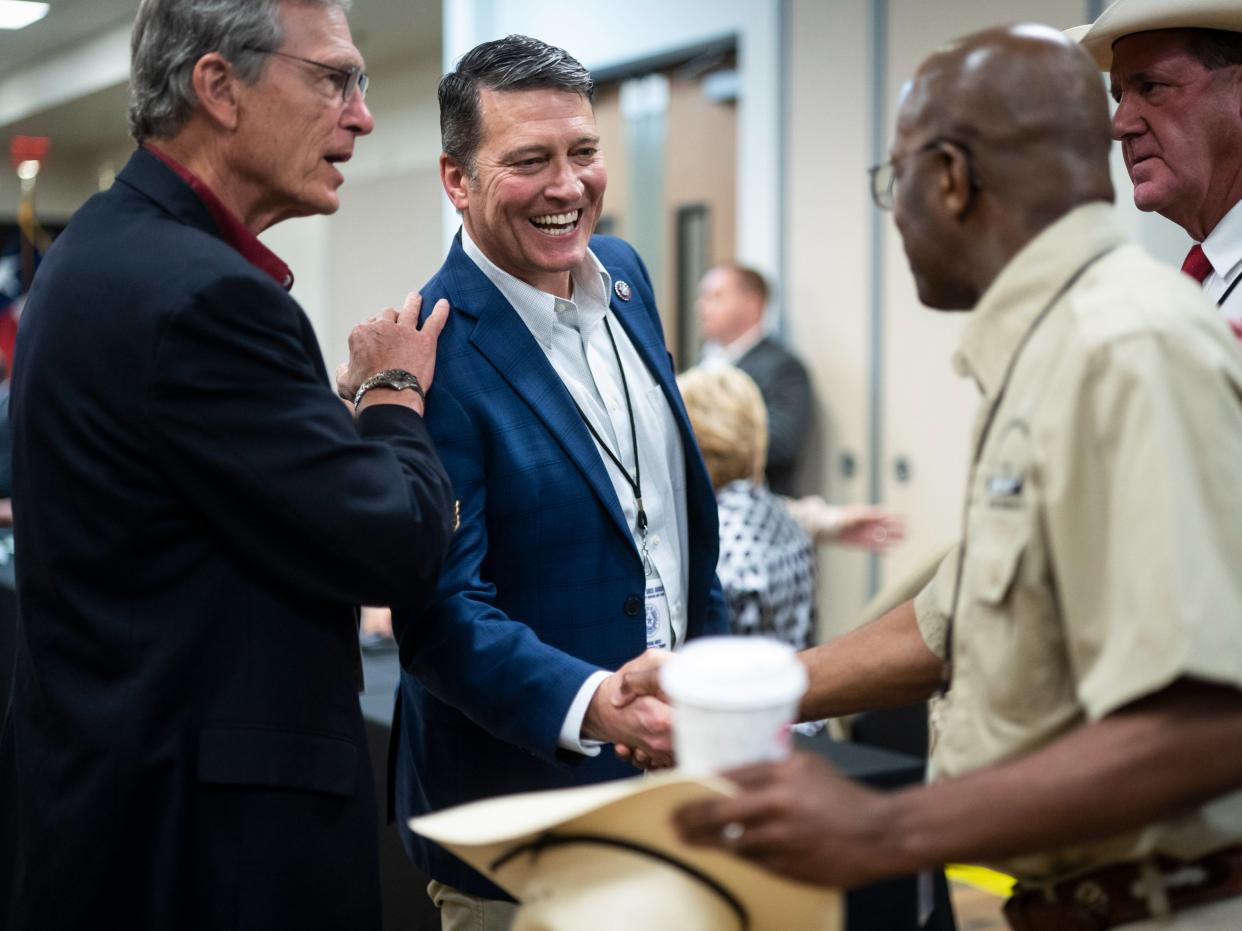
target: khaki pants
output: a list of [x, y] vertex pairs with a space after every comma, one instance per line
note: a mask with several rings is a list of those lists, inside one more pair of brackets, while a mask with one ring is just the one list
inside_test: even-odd
[[504, 901], [485, 899], [433, 880], [428, 884], [427, 891], [434, 904], [440, 910], [442, 931], [508, 931], [517, 909], [517, 904]]
[[1118, 926], [1114, 931], [1240, 931], [1242, 927], [1242, 896], [1229, 899], [1182, 911], [1162, 920], [1149, 920]]

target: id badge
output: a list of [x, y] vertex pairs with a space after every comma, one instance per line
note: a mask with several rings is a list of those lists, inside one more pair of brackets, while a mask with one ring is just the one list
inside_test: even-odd
[[646, 579], [645, 598], [646, 620], [646, 644], [648, 648], [669, 649], [671, 626], [667, 598], [663, 584], [657, 574]]

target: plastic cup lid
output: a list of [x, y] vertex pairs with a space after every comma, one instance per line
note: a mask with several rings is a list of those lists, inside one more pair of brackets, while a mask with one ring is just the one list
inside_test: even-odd
[[709, 637], [691, 641], [661, 668], [660, 678], [663, 689], [674, 703], [721, 710], [741, 710], [771, 707], [797, 701], [807, 689], [806, 668], [797, 660], [795, 650], [786, 643], [763, 637]]

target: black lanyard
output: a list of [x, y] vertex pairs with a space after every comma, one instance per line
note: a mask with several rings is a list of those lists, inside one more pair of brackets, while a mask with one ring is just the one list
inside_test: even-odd
[[1226, 290], [1218, 300], [1216, 304], [1217, 308], [1222, 308], [1225, 302], [1242, 279], [1242, 274], [1239, 274], [1229, 285]]
[[1034, 333], [1065, 294], [1075, 285], [1085, 272], [1116, 247], [1109, 247], [1091, 258], [1074, 273], [1058, 290], [1039, 313], [1023, 337], [1010, 359], [997, 394], [995, 403], [991, 405], [977, 443], [970, 472], [963, 521], [962, 539], [960, 544], [951, 611], [946, 622], [945, 645], [945, 658], [940, 695], [947, 693], [952, 683], [953, 663], [953, 635], [967, 550], [967, 540], [974, 480], [994, 419], [1001, 405], [1019, 359]]
[[615, 338], [608, 321], [605, 316], [604, 326], [610, 341], [620, 374], [630, 427], [632, 446], [634, 452], [635, 468], [632, 478], [618, 456], [607, 444], [575, 400], [574, 403], [583, 421], [599, 446], [622, 474], [634, 492], [637, 510], [636, 521], [640, 535], [645, 570], [648, 563], [646, 536], [648, 521], [642, 500], [640, 460], [636, 426], [627, 379]]

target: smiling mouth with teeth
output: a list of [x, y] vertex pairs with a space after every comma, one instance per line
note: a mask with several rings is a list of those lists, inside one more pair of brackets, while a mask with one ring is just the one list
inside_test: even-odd
[[576, 227], [583, 211], [580, 209], [569, 212], [530, 217], [530, 223], [545, 234], [556, 236], [570, 234]]

